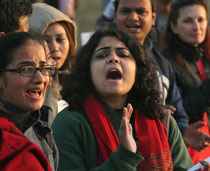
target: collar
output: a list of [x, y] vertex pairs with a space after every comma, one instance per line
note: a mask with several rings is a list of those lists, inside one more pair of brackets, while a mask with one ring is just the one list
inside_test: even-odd
[[37, 123], [40, 118], [41, 114], [40, 111], [28, 112], [26, 112], [17, 107], [12, 104], [1, 99], [0, 100], [0, 114], [1, 116], [6, 118], [10, 121], [14, 123], [18, 129], [22, 131], [23, 133], [29, 128]]
[[183, 53], [183, 58], [184, 58], [189, 61], [193, 61], [196, 62], [200, 59], [204, 57], [206, 53], [205, 47], [205, 43], [204, 42], [200, 44], [196, 47], [193, 46], [184, 42], [176, 35], [175, 36], [174, 41], [171, 43], [173, 43], [173, 47], [178, 50], [182, 55]]

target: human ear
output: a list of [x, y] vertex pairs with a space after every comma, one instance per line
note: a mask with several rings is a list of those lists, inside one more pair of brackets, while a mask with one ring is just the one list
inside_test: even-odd
[[177, 34], [177, 30], [175, 25], [174, 24], [170, 22], [170, 24], [171, 30], [175, 33], [173, 34]]
[[152, 25], [155, 26], [156, 17], [156, 13], [153, 12], [152, 15]]
[[0, 77], [0, 92], [4, 91], [3, 90], [3, 81], [1, 75]]
[[0, 32], [0, 37], [4, 35], [5, 33], [4, 32]]

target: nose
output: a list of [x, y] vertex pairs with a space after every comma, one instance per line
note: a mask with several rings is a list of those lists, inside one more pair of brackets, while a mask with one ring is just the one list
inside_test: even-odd
[[110, 53], [110, 54], [108, 58], [108, 63], [120, 63], [120, 59], [119, 58], [115, 52], [114, 52]]
[[138, 13], [137, 15], [136, 11], [132, 11], [129, 16], [130, 19], [134, 21], [138, 20]]
[[53, 40], [49, 43], [48, 44], [49, 48], [51, 53], [58, 50], [59, 48], [58, 43], [54, 40]]
[[49, 81], [49, 76], [45, 76], [39, 71], [41, 70], [37, 70], [35, 74], [32, 78], [33, 78], [33, 82], [39, 84], [40, 84], [47, 81], [48, 79]]
[[199, 25], [198, 21], [194, 21], [196, 22], [193, 22], [193, 30], [198, 30], [199, 26]]

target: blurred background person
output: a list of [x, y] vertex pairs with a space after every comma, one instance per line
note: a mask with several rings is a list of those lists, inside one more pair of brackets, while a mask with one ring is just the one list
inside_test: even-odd
[[[172, 65], [176, 76], [176, 82], [179, 88], [183, 101], [183, 105], [189, 117], [191, 124], [200, 122], [205, 123], [199, 130], [204, 132], [209, 135], [210, 104], [210, 47], [210, 40], [208, 26], [208, 18], [207, 9], [206, 5], [203, 0], [176, 0], [171, 7], [171, 12], [170, 12], [166, 31], [165, 36], [165, 42], [166, 48], [163, 52], [164, 56], [168, 58]], [[199, 159], [204, 159], [210, 155], [209, 139], [204, 136], [199, 139], [201, 139], [200, 147], [198, 151], [189, 147], [188, 146], [188, 150], [194, 163], [198, 163]]]
[[44, 2], [60, 10], [61, 11], [70, 18], [73, 19], [75, 18], [76, 14], [75, 9], [77, 8], [79, 1], [80, 0], [45, 0]]
[[156, 19], [155, 24], [152, 28], [149, 34], [153, 42], [153, 44], [155, 47], [155, 48], [159, 49], [161, 48], [163, 32], [164, 32], [166, 27], [169, 11], [170, 13], [171, 5], [174, 0], [157, 0], [155, 4], [156, 8]]
[[0, 35], [11, 32], [23, 31], [27, 32], [29, 29], [28, 21], [28, 17], [32, 12], [32, 5], [30, 1], [31, 0], [1, 0], [0, 3]]

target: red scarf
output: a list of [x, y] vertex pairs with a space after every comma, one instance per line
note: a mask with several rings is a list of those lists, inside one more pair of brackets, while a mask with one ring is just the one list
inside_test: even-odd
[[199, 74], [198, 74], [201, 81], [202, 82], [204, 82], [206, 79], [206, 74], [202, 60], [201, 58], [198, 62], [197, 67], [199, 71]]
[[[136, 109], [134, 113], [135, 117], [135, 127], [136, 135], [138, 139], [138, 148], [139, 152], [143, 155], [144, 159], [139, 166], [141, 170], [159, 170], [164, 171], [173, 170], [172, 159], [168, 142], [165, 129], [164, 129], [163, 125], [159, 119], [153, 120], [146, 117], [142, 114], [141, 115]], [[115, 152], [119, 146], [119, 141], [114, 129], [105, 111], [103, 106], [100, 101], [95, 98], [91, 93], [87, 99], [84, 105], [87, 117], [93, 130], [98, 145], [99, 153], [99, 166], [107, 160], [112, 152]]]

